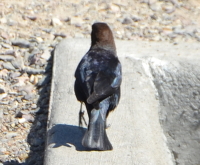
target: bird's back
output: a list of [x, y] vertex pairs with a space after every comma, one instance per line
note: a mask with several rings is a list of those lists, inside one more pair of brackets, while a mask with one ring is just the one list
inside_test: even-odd
[[[117, 56], [115, 56], [113, 52], [106, 50], [100, 49], [96, 49], [98, 50], [91, 50], [83, 57], [76, 70], [75, 74], [77, 87], [76, 88], [80, 90], [82, 90], [77, 93], [82, 92], [79, 102], [80, 101], [86, 102], [87, 98], [91, 95], [94, 90], [94, 87], [95, 81], [98, 81], [97, 77], [98, 75], [101, 79], [101, 86], [98, 87], [103, 89], [100, 90], [102, 90], [111, 85], [113, 80], [116, 76], [116, 75], [121, 73], [115, 73], [121, 71], [119, 68], [117, 71], [117, 66], [120, 64], [118, 59]], [[112, 92], [108, 95], [112, 95]], [[102, 80], [103, 81], [105, 82], [103, 84]]]

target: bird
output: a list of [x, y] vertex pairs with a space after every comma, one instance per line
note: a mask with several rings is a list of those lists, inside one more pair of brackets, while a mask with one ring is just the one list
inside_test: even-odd
[[[107, 150], [113, 150], [113, 147], [108, 138], [106, 131], [107, 126], [106, 121], [109, 113], [116, 108], [119, 102], [120, 98], [120, 87], [122, 80], [122, 67], [117, 55], [116, 50], [114, 39], [112, 32], [110, 28], [106, 23], [102, 22], [97, 22], [92, 25], [91, 40], [91, 45], [89, 50], [83, 57], [79, 63], [76, 69], [75, 74], [75, 78], [74, 89], [77, 100], [81, 102], [81, 108], [84, 102], [89, 118], [88, 127], [83, 137], [82, 142], [83, 146], [92, 150], [106, 151]], [[81, 111], [80, 109], [79, 118], [79, 126], [80, 124], [80, 119]]]

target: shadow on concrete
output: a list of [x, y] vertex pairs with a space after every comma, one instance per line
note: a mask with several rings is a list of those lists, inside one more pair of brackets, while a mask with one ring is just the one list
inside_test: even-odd
[[77, 151], [87, 151], [87, 149], [86, 148], [82, 146], [81, 142], [84, 135], [84, 133], [86, 129], [81, 127], [71, 125], [60, 124], [53, 126], [48, 132], [48, 136], [49, 138], [47, 144], [48, 146], [52, 144], [52, 147], [55, 148], [62, 146], [70, 147], [74, 146], [75, 147]]

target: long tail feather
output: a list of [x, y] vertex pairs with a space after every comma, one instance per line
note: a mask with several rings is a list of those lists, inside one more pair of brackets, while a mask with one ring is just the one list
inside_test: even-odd
[[93, 109], [91, 113], [88, 129], [85, 134], [82, 140], [82, 145], [89, 148], [93, 149], [104, 150], [112, 150], [113, 148], [107, 136], [106, 131], [106, 115], [103, 114], [101, 110], [99, 110]]

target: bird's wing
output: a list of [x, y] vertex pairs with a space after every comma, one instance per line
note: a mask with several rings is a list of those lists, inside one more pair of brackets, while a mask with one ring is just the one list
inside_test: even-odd
[[100, 71], [97, 75], [94, 82], [93, 90], [92, 94], [88, 97], [87, 102], [90, 104], [94, 103], [99, 100], [103, 99], [111, 95], [115, 92], [116, 89], [118, 89], [121, 83], [122, 78], [121, 73], [121, 65], [119, 62], [117, 66], [114, 71], [115, 72], [105, 71]]

